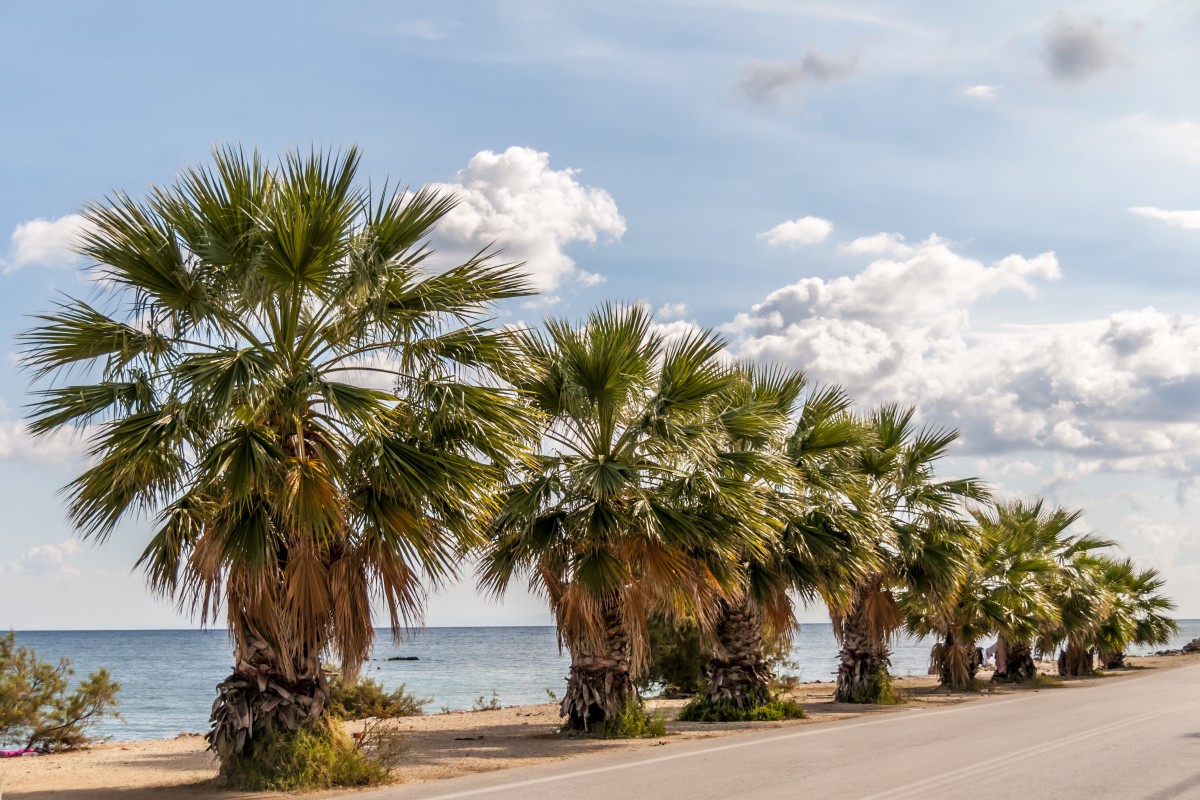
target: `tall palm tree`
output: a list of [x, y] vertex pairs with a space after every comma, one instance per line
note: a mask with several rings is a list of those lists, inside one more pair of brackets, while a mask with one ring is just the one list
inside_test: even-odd
[[1128, 558], [1105, 558], [1102, 563], [1102, 580], [1110, 589], [1114, 598], [1110, 611], [1096, 633], [1096, 644], [1102, 666], [1106, 669], [1116, 669], [1124, 666], [1125, 652], [1130, 646], [1164, 646], [1178, 631], [1178, 623], [1166, 613], [1176, 608], [1174, 602], [1159, 592], [1165, 582], [1156, 570], [1150, 568], [1140, 569]]
[[987, 492], [976, 479], [935, 480], [934, 467], [957, 438], [957, 431], [915, 426], [913, 408], [887, 404], [872, 412], [867, 419], [873, 440], [859, 451], [856, 466], [869, 486], [864, 504], [881, 522], [876, 537], [879, 567], [856, 585], [846, 605], [830, 607], [834, 630], [841, 645], [836, 697], [839, 702], [873, 702], [880, 697], [890, 662], [890, 641], [904, 623], [896, 593], [934, 603], [952, 595], [967, 568], [970, 533], [963, 516], [966, 502], [986, 499]]
[[988, 508], [971, 510], [975, 521], [969, 548], [969, 566], [953, 593], [930, 604], [922, 597], [906, 606], [906, 628], [919, 636], [936, 635], [938, 640], [931, 653], [931, 668], [935, 669], [941, 683], [956, 689], [969, 688], [979, 665], [975, 657], [976, 643], [985, 636], [996, 635], [1006, 642], [1028, 642], [1056, 618], [1057, 610], [1045, 587], [1056, 566], [1024, 533], [1023, 528], [1005, 523], [1021, 516], [1022, 504], [1018, 502], [996, 502]]
[[854, 507], [851, 498], [863, 487], [852, 467], [852, 457], [866, 440], [866, 429], [850, 414], [851, 400], [839, 387], [815, 387], [806, 393], [807, 380], [802, 373], [760, 368], [748, 371], [743, 404], [765, 403], [776, 419], [788, 420], [786, 440], [730, 437], [736, 449], [779, 454], [792, 466], [771, 487], [771, 506], [776, 522], [766, 545], [743, 557], [742, 589], [734, 599], [720, 600], [712, 654], [705, 671], [709, 678], [708, 700], [715, 704], [729, 704], [742, 710], [769, 701], [772, 675], [763, 651], [766, 638], [787, 644], [796, 628], [793, 595], [806, 602], [842, 599], [866, 568], [863, 560], [872, 558], [871, 525]]
[[79, 248], [103, 273], [95, 302], [66, 297], [23, 336], [25, 365], [49, 384], [32, 411], [31, 429], [42, 435], [72, 424], [87, 430], [90, 466], [67, 487], [69, 516], [83, 535], [104, 541], [122, 520], [149, 516], [157, 527], [139, 561], [152, 587], [213, 622], [223, 610], [235, 642], [235, 668], [220, 688], [208, 740], [221, 757], [251, 757], [262, 733], [321, 719], [327, 695], [320, 659], [327, 652], [351, 675], [367, 659], [373, 640], [371, 597], [386, 603], [393, 634], [420, 614], [426, 584], [454, 574], [457, 555], [472, 545], [532, 424], [514, 397], [461, 375], [482, 375], [512, 356], [506, 338], [481, 325], [490, 304], [531, 291], [518, 269], [493, 263], [486, 253], [436, 273], [422, 268], [430, 252], [422, 241], [456, 201], [431, 190], [371, 192], [357, 183], [358, 152], [289, 154], [274, 164], [234, 148], [215, 150], [212, 165], [189, 168], [170, 187], [153, 189], [143, 201], [119, 194], [84, 211], [91, 226]]
[[739, 377], [721, 358], [722, 342], [705, 331], [668, 343], [655, 329], [644, 307], [604, 305], [577, 326], [559, 319], [548, 320], [544, 332], [523, 331], [517, 338], [519, 355], [504, 376], [542, 416], [541, 453], [515, 476], [481, 561], [480, 584], [498, 595], [519, 575], [547, 600], [556, 617], [560, 642], [571, 652], [571, 668], [560, 711], [573, 729], [588, 730], [638, 699], [634, 680], [644, 658], [646, 613], [691, 614], [710, 626], [714, 592], [733, 592], [736, 558], [761, 537], [754, 521], [765, 518], [760, 493], [727, 470], [722, 450], [725, 440], [716, 416], [728, 408], [720, 399]]
[[[1020, 590], [1028, 603], [1024, 614], [1016, 613], [1020, 608], [1013, 609], [1011, 619], [997, 623], [997, 664], [993, 679], [997, 681], [1028, 681], [1038, 672], [1034, 660], [1035, 640], [1040, 633], [1054, 629], [1062, 622], [1054, 590], [1063, 558], [1076, 539], [1069, 529], [1078, 521], [1083, 512], [1048, 506], [1040, 497], [1030, 500], [997, 501], [989, 508], [975, 512], [975, 518], [985, 538], [997, 544], [998, 565], [1015, 569], [1020, 581], [1019, 586], [1007, 587], [1014, 592]], [[1037, 630], [1030, 630], [1029, 622], [1035, 623]]]

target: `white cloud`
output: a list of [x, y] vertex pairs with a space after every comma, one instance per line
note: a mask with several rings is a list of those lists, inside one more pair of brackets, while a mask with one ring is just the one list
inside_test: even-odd
[[1165, 210], [1153, 207], [1129, 207], [1129, 211], [1137, 215], [1166, 222], [1169, 227], [1190, 230], [1200, 230], [1200, 210]]
[[833, 229], [833, 224], [828, 220], [813, 216], [806, 216], [797, 219], [783, 222], [767, 231], [758, 234], [758, 239], [765, 240], [768, 245], [774, 246], [787, 245], [792, 247], [822, 242], [829, 236]]
[[965, 96], [978, 99], [990, 100], [995, 98], [998, 87], [989, 85], [978, 85], [968, 88], [963, 92]]
[[43, 464], [54, 466], [64, 466], [79, 462], [84, 456], [87, 431], [76, 431], [72, 429], [66, 429], [35, 439], [22, 422], [18, 421], [0, 419], [0, 459]]
[[28, 266], [38, 266], [54, 268], [74, 267], [82, 260], [73, 250], [80, 234], [85, 230], [87, 223], [81, 215], [71, 214], [52, 220], [38, 218], [18, 224], [11, 235], [11, 244], [7, 258], [3, 260], [4, 270], [8, 272]]
[[655, 313], [656, 319], [664, 322], [676, 319], [681, 319], [686, 316], [688, 310], [686, 304], [682, 303], [669, 303], [661, 306]]
[[503, 248], [506, 260], [524, 261], [534, 283], [541, 291], [553, 291], [569, 278], [589, 287], [603, 281], [604, 277], [580, 270], [564, 248], [575, 243], [597, 243], [602, 237], [619, 241], [627, 226], [609, 192], [579, 183], [576, 169], [551, 170], [548, 153], [514, 146], [501, 153], [484, 150], [475, 155], [453, 182], [437, 186], [458, 193], [461, 203], [440, 222], [434, 237], [435, 245], [443, 251], [458, 255], [494, 244]]
[[857, 238], [851, 241], [839, 245], [839, 251], [853, 255], [866, 255], [879, 256], [883, 255], [902, 256], [912, 255], [916, 248], [912, 245], [907, 244], [901, 234], [881, 232], [876, 234]]
[[31, 548], [18, 558], [9, 562], [8, 569], [17, 574], [49, 578], [76, 576], [79, 572], [72, 562], [80, 550], [76, 541], [69, 539], [61, 543], [36, 546]]
[[1100, 320], [1067, 324], [976, 329], [970, 323], [970, 309], [989, 295], [1011, 291], [1034, 299], [1038, 283], [1059, 278], [1059, 266], [1052, 252], [1029, 258], [1014, 254], [988, 265], [960, 254], [950, 243], [935, 237], [909, 245], [893, 234], [861, 239], [852, 253], [892, 251], [855, 274], [834, 279], [806, 278], [777, 290], [726, 326], [742, 356], [805, 368], [815, 380], [840, 383], [866, 406], [887, 400], [918, 404], [924, 418], [962, 429], [966, 452], [987, 453], [1044, 451], [1071, 458], [1064, 481], [1098, 473], [1145, 474], [1187, 481], [1200, 467], [1200, 422], [1193, 413], [1200, 400], [1200, 317], [1164, 313], [1153, 308], [1122, 310]]

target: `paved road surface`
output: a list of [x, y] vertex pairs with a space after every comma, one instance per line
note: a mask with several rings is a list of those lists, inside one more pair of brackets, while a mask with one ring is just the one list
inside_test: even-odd
[[741, 734], [713, 740], [681, 741], [633, 752], [610, 753], [408, 787], [403, 786], [355, 795], [356, 800], [448, 800], [467, 797], [482, 800], [633, 800], [637, 798], [711, 800], [819, 798], [823, 800], [1018, 798], [1161, 800], [1200, 797], [1200, 669], [1197, 665], [1006, 697], [990, 698], [939, 710], [915, 708], [864, 719]]

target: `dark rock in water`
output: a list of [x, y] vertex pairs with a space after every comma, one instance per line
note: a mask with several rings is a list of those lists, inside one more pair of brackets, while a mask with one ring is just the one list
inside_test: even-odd
[[1200, 638], [1197, 638], [1186, 644], [1181, 649], [1183, 653], [1193, 653], [1200, 652]]
[[412, 656], [397, 656], [393, 657], [388, 657], [385, 661], [418, 661], [420, 657]]

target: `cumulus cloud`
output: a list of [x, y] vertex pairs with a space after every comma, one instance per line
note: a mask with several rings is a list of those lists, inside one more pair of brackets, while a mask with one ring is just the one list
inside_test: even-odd
[[79, 571], [72, 562], [79, 551], [79, 546], [75, 541], [70, 539], [58, 544], [51, 544], [32, 547], [18, 558], [10, 562], [7, 568], [14, 573], [45, 578], [67, 577], [79, 575]]
[[834, 279], [806, 278], [777, 290], [726, 326], [742, 356], [803, 367], [817, 380], [840, 383], [865, 404], [898, 400], [917, 404], [926, 418], [961, 428], [967, 452], [990, 453], [1036, 450], [1070, 455], [1074, 478], [1099, 472], [1148, 473], [1183, 480], [1200, 466], [1200, 421], [1193, 418], [1200, 401], [1200, 318], [1143, 308], [1119, 311], [1103, 319], [1067, 324], [976, 329], [970, 322], [970, 310], [985, 298], [1005, 291], [1033, 299], [1040, 284], [1060, 278], [1059, 264], [1052, 252], [1030, 257], [1013, 254], [988, 265], [962, 254], [950, 243], [936, 237], [909, 245], [893, 234], [861, 239], [851, 253], [889, 253], [876, 258], [858, 273]]
[[968, 97], [988, 100], [996, 98], [996, 92], [998, 87], [989, 85], [978, 85], [968, 88], [963, 93]]
[[668, 321], [676, 319], [681, 319], [686, 316], [688, 310], [686, 304], [682, 303], [669, 303], [661, 306], [655, 313], [655, 318], [660, 321]]
[[1166, 222], [1169, 227], [1188, 230], [1200, 230], [1200, 210], [1166, 210], [1153, 207], [1131, 207], [1127, 209], [1132, 213], [1141, 216]]
[[542, 291], [552, 291], [570, 278], [587, 287], [603, 281], [603, 277], [580, 269], [565, 249], [575, 243], [595, 243], [603, 239], [618, 241], [627, 228], [612, 196], [607, 191], [580, 183], [577, 169], [550, 169], [548, 153], [514, 145], [500, 154], [485, 150], [476, 154], [452, 182], [438, 187], [457, 193], [461, 203], [442, 220], [433, 241], [441, 251], [457, 255], [494, 244], [504, 248], [506, 259], [524, 261], [534, 283]]
[[3, 261], [4, 270], [8, 272], [28, 266], [39, 266], [53, 268], [73, 267], [79, 264], [81, 258], [72, 250], [81, 233], [85, 230], [87, 223], [81, 215], [72, 214], [51, 220], [39, 218], [18, 224], [11, 235], [11, 242], [8, 255]]
[[1052, 78], [1065, 82], [1082, 82], [1125, 61], [1125, 57], [1117, 41], [1107, 29], [1104, 20], [1099, 17], [1076, 17], [1065, 12], [1060, 12], [1049, 25], [1044, 45], [1043, 61]]
[[822, 242], [829, 236], [833, 229], [833, 224], [828, 220], [813, 216], [806, 216], [794, 220], [786, 221], [775, 226], [769, 230], [758, 234], [758, 239], [765, 240], [768, 245], [774, 246], [787, 245], [792, 247]]
[[786, 99], [798, 90], [811, 83], [828, 84], [832, 81], [850, 76], [857, 70], [858, 57], [853, 55], [839, 58], [828, 56], [816, 51], [810, 51], [797, 61], [757, 63], [745, 68], [735, 86], [735, 91], [743, 98], [756, 105], [772, 105]]
[[86, 432], [78, 432], [67, 429], [36, 439], [30, 434], [23, 422], [0, 419], [0, 459], [57, 466], [66, 466], [77, 462], [84, 457]]

